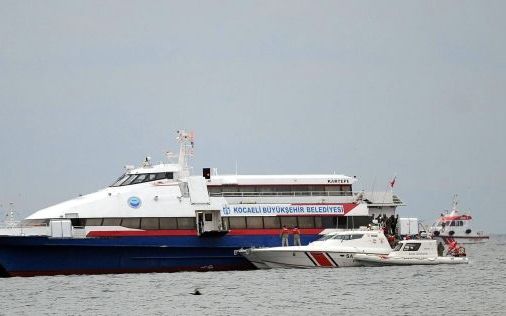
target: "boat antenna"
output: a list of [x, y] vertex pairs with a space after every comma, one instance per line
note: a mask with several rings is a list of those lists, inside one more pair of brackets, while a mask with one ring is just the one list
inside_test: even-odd
[[14, 204], [15, 203], [11, 202], [9, 204], [9, 210], [6, 214], [6, 216], [5, 223], [7, 227], [14, 227], [16, 224], [14, 208]]
[[190, 173], [188, 164], [189, 160], [193, 155], [194, 141], [194, 132], [187, 132], [183, 130], [178, 130], [177, 133], [178, 134], [177, 139], [180, 144], [180, 149], [179, 153], [178, 162], [181, 168], [181, 178], [185, 178], [189, 176]]
[[452, 207], [452, 211], [457, 211], [458, 199], [458, 195], [456, 194], [454, 194], [453, 198]]

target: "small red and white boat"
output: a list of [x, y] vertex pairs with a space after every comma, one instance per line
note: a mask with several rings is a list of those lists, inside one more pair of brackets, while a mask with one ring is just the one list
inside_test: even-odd
[[448, 244], [455, 241], [461, 244], [471, 244], [482, 243], [488, 240], [489, 236], [482, 231], [474, 231], [471, 227], [471, 223], [472, 217], [468, 214], [461, 213], [457, 208], [457, 197], [455, 194], [454, 198], [452, 211], [448, 214], [441, 214], [441, 217], [431, 226], [429, 230], [433, 238], [441, 240], [446, 244]]

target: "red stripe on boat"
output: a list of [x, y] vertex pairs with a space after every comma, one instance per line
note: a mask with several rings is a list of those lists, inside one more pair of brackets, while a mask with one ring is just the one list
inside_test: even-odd
[[[125, 237], [148, 236], [198, 236], [197, 231], [193, 229], [189, 230], [132, 230], [110, 231], [90, 231], [87, 235], [87, 237]], [[280, 229], [231, 229], [227, 235], [279, 235], [281, 231]], [[301, 235], [315, 235], [320, 233], [324, 229], [319, 228], [315, 229], [300, 229]]]
[[332, 267], [333, 265], [330, 260], [326, 257], [325, 253], [321, 252], [310, 252], [311, 256], [316, 260], [319, 265], [319, 266], [328, 267]]

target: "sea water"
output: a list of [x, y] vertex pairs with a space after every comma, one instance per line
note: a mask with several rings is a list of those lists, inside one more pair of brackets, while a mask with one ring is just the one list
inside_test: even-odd
[[[506, 235], [494, 235], [486, 244], [465, 246], [471, 263], [462, 265], [369, 267], [327, 269], [286, 269], [222, 272], [197, 272], [77, 276], [62, 276], [0, 279], [0, 315], [7, 315], [422, 315], [506, 315]], [[198, 288], [202, 295], [191, 295]]]

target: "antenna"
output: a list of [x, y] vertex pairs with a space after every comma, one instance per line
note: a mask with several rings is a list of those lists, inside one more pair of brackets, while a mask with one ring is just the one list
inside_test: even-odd
[[180, 144], [180, 149], [179, 154], [178, 163], [181, 167], [181, 178], [189, 177], [190, 173], [188, 165], [189, 159], [193, 156], [194, 140], [194, 132], [187, 132], [183, 130], [178, 130], [177, 133], [178, 134], [177, 139]]
[[14, 208], [14, 204], [15, 203], [11, 202], [9, 204], [9, 210], [6, 214], [6, 218], [5, 222], [6, 226], [10, 227], [14, 227], [16, 224]]

